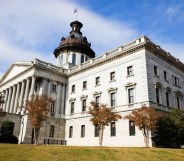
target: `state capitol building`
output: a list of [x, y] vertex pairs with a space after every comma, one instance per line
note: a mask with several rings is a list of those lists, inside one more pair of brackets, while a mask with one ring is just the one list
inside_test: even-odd
[[[99, 56], [95, 56], [95, 52], [92, 50], [91, 45], [81, 31], [83, 25], [80, 21], [75, 21], [70, 23], [71, 31], [67, 37], [62, 37], [59, 46], [55, 49], [53, 53], [57, 61], [56, 65], [36, 59], [29, 62], [23, 61], [12, 64], [0, 80], [0, 92], [4, 95], [5, 103], [0, 105], [7, 114], [5, 118], [0, 118], [0, 122], [6, 119], [11, 120], [14, 124], [14, 135], [18, 137], [20, 143], [31, 143], [33, 135], [32, 127], [29, 116], [26, 110], [25, 106], [31, 95], [36, 94], [49, 96], [54, 100], [50, 105], [50, 109], [47, 120], [43, 124], [41, 128], [39, 142], [43, 142], [48, 140], [63, 140], [66, 145], [93, 146], [98, 146], [99, 139], [97, 130], [90, 120], [90, 116], [87, 112], [92, 99], [98, 103], [105, 103], [116, 112], [124, 116], [136, 108], [140, 107], [144, 104], [155, 107], [158, 109], [168, 111], [173, 108], [177, 108], [183, 110], [184, 106], [183, 96], [184, 92], [184, 64], [179, 60], [153, 42], [146, 36], [142, 36], [124, 45], [118, 47]], [[112, 146], [141, 147], [145, 146], [142, 132], [135, 126], [133, 122], [123, 119], [116, 122], [112, 122], [109, 126], [105, 127], [103, 146]]]

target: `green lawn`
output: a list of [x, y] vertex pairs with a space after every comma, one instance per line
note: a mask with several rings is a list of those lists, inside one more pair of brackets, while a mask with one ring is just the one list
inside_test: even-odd
[[36, 146], [32, 145], [25, 145], [0, 144], [0, 161], [184, 161], [184, 149], [170, 149], [148, 148], [123, 148], [101, 147], [103, 148], [97, 147], [76, 147], [66, 146], [40, 145]]

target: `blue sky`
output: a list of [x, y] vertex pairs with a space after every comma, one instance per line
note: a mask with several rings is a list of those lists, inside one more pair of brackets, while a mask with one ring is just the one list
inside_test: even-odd
[[11, 64], [17, 61], [29, 61], [38, 58], [55, 64], [56, 61], [52, 51], [58, 46], [61, 38], [67, 36], [70, 30], [70, 22], [75, 20], [75, 14], [72, 13], [77, 6], [78, 10], [78, 20], [82, 22], [84, 26], [82, 29], [83, 35], [87, 36], [88, 40], [92, 43], [92, 47], [97, 56], [112, 49], [129, 42], [140, 36], [145, 35], [149, 37], [154, 43], [158, 44], [167, 51], [184, 62], [184, 1], [176, 0], [96, 0], [19, 0], [8, 0], [0, 2], [0, 76], [6, 71]]

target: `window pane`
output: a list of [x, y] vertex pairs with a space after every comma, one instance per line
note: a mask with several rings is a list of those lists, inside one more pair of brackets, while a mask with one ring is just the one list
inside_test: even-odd
[[156, 88], [156, 102], [159, 103], [160, 103], [159, 98], [159, 90], [160, 89]]
[[81, 55], [81, 63], [84, 63], [84, 55]]
[[85, 137], [85, 125], [82, 125], [81, 128], [81, 137]]
[[111, 125], [111, 136], [116, 136], [116, 131], [115, 122], [112, 122]]
[[129, 135], [131, 136], [135, 135], [135, 126], [134, 122], [130, 121], [129, 122]]
[[86, 100], [82, 100], [82, 110], [83, 112], [86, 111]]
[[114, 107], [115, 105], [115, 93], [111, 93], [111, 107]]
[[95, 137], [99, 137], [99, 130], [98, 126], [95, 126]]
[[128, 102], [129, 104], [134, 103], [134, 90], [135, 89], [131, 88], [129, 89], [128, 90]]
[[74, 54], [76, 53], [72, 54], [72, 64], [74, 64], [75, 66], [76, 62], [76, 54]]
[[73, 136], [73, 126], [70, 126], [69, 129], [69, 138], [72, 138]]
[[75, 113], [74, 112], [74, 102], [71, 102], [71, 114]]

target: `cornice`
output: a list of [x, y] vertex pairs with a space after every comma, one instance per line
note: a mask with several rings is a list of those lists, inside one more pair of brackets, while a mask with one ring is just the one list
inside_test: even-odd
[[81, 66], [81, 67], [76, 69], [75, 71], [68, 73], [68, 77], [70, 77], [74, 75], [78, 74], [85, 71], [90, 70], [98, 66], [100, 66], [104, 64], [108, 63], [120, 58], [131, 54], [135, 52], [136, 51], [140, 51], [138, 50], [144, 49], [144, 44], [140, 44], [142, 45], [137, 45], [128, 49], [124, 50], [125, 51], [119, 52], [117, 50], [117, 53], [109, 57], [103, 59], [97, 62], [95, 62], [91, 64], [84, 66], [85, 67]]

